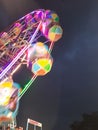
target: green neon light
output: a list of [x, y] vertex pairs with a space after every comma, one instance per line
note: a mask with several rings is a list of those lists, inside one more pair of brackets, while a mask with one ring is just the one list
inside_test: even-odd
[[[18, 100], [20, 100], [22, 97], [24, 95], [31, 85], [35, 80], [37, 76], [38, 75], [34, 75], [31, 80], [27, 83], [22, 91], [19, 96]], [[53, 48], [54, 44], [54, 42], [51, 42], [49, 49], [49, 50], [50, 55]], [[47, 65], [46, 69], [52, 69], [50, 68], [52, 67], [48, 66]], [[49, 71], [51, 70], [47, 70]]]
[[30, 79], [28, 83], [27, 83], [22, 91], [19, 96], [18, 100], [20, 100], [22, 97], [24, 95], [31, 85], [35, 80], [37, 76], [35, 75], [31, 78], [33, 79]]

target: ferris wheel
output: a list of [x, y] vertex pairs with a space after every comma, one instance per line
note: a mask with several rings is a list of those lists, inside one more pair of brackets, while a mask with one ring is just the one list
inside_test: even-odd
[[[30, 69], [33, 75], [34, 76], [30, 78], [32, 79], [26, 84], [24, 88], [18, 95], [17, 102], [18, 102], [28, 89], [32, 83], [33, 83], [37, 76], [42, 76], [46, 74], [51, 70], [53, 62], [53, 59], [51, 55], [51, 52], [54, 46], [54, 43], [58, 41], [62, 36], [63, 31], [59, 23], [59, 18], [57, 14], [53, 11], [49, 10], [40, 9], [38, 10], [32, 11], [13, 23], [11, 26], [4, 31], [0, 33], [0, 88], [2, 89], [6, 87], [7, 83], [11, 85], [8, 86], [13, 86], [15, 87], [13, 80], [13, 74], [24, 64], [26, 64], [28, 69]], [[1, 106], [5, 106], [9, 104], [9, 101], [11, 96], [10, 95], [8, 99], [4, 98], [4, 100], [0, 100], [0, 104]], [[6, 93], [3, 97], [5, 96], [6, 98]], [[2, 92], [1, 95], [2, 96]], [[5, 104], [4, 103], [5, 100]]]

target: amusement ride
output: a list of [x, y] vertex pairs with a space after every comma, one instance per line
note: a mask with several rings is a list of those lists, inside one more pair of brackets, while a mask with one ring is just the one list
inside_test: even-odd
[[[15, 130], [17, 126], [16, 116], [17, 116], [19, 105], [19, 101], [29, 88], [34, 81], [38, 76], [43, 76], [48, 73], [51, 69], [53, 64], [53, 59], [51, 55], [54, 45], [54, 43], [58, 41], [62, 36], [63, 31], [59, 23], [59, 17], [55, 12], [50, 10], [39, 9], [31, 12], [27, 14], [18, 20], [16, 21], [4, 31], [0, 33], [0, 124], [2, 128], [4, 130], [8, 128], [9, 129]], [[20, 85], [17, 83], [13, 81], [13, 74], [24, 64], [26, 64], [27, 68], [31, 71], [33, 76], [31, 78], [29, 82], [25, 85], [23, 89], [21, 89]], [[33, 122], [35, 122], [32, 120], [28, 119], [28, 121]], [[35, 121], [36, 124], [38, 122]], [[41, 124], [39, 123], [39, 127]]]

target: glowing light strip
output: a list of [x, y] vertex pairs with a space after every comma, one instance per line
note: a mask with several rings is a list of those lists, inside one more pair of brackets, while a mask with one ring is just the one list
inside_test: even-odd
[[11, 76], [20, 68], [21, 64], [20, 64], [12, 71]]
[[40, 22], [33, 35], [29, 42], [31, 45], [36, 35], [39, 30], [42, 23], [42, 21], [40, 21]]
[[29, 88], [31, 85], [35, 80], [37, 76], [35, 74], [28, 83], [27, 83], [22, 91], [19, 96], [18, 100], [20, 100], [25, 93]]
[[18, 54], [13, 60], [5, 69], [6, 70], [2, 70], [4, 71], [0, 74], [0, 80], [6, 73], [14, 64], [23, 54], [30, 46], [30, 45], [26, 46], [18, 53]]
[[50, 54], [51, 53], [53, 49], [54, 45], [54, 42], [51, 42], [49, 49]]
[[[21, 66], [21, 64], [19, 64], [12, 72], [10, 75], [11, 77]], [[3, 78], [5, 79], [1, 81], [0, 84], [1, 84], [10, 78], [7, 77], [5, 78]], [[22, 57], [25, 58], [25, 57], [26, 56]], [[23, 58], [22, 60], [24, 60]]]

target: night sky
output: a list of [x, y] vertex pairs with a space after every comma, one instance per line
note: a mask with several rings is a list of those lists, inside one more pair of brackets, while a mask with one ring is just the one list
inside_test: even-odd
[[[18, 124], [25, 129], [26, 125], [27, 117], [37, 121], [42, 122], [43, 126], [43, 130], [70, 130], [69, 125], [75, 121], [81, 119], [83, 113], [89, 113], [93, 112], [98, 111], [98, 1], [96, 0], [0, 0], [0, 31], [1, 31], [10, 25], [15, 21], [33, 10], [42, 8], [47, 9], [53, 10], [59, 15], [60, 19], [60, 24], [63, 29], [63, 37], [57, 42], [56, 42], [53, 50], [52, 55], [54, 59], [54, 63], [51, 72], [46, 75], [42, 77], [38, 77], [27, 92], [23, 97], [20, 102], [19, 112], [17, 118]], [[31, 78], [32, 74], [27, 70], [24, 65], [13, 77], [15, 81], [19, 82], [21, 86], [23, 85]]]

